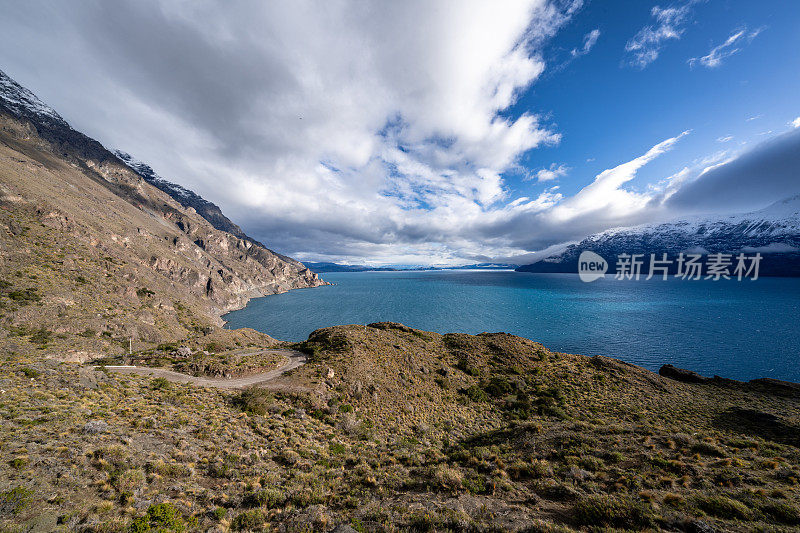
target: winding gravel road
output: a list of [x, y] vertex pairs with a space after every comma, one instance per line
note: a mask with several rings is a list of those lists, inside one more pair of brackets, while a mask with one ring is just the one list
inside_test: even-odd
[[240, 389], [256, 385], [262, 385], [280, 376], [286, 372], [306, 363], [306, 355], [300, 352], [292, 350], [281, 350], [273, 349], [253, 353], [258, 354], [264, 353], [282, 355], [286, 357], [286, 363], [276, 369], [266, 372], [251, 375], [239, 378], [224, 379], [217, 379], [198, 377], [161, 368], [145, 367], [125, 365], [107, 365], [104, 369], [125, 374], [133, 374], [154, 377], [162, 377], [171, 382], [182, 383], [188, 383], [199, 386], [227, 389]]

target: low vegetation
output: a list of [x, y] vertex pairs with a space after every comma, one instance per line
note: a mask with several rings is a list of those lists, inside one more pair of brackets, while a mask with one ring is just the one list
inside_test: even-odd
[[[790, 442], [800, 419], [800, 401], [794, 396], [727, 385], [682, 384], [614, 360], [554, 353], [531, 341], [503, 334], [438, 335], [386, 323], [329, 328], [315, 332], [301, 347], [313, 354], [313, 361], [277, 381], [269, 390], [258, 388], [229, 392], [124, 375], [47, 359], [35, 348], [25, 356], [7, 356], [0, 369], [0, 480], [0, 521], [6, 529], [105, 531], [255, 531], [283, 527], [287, 531], [329, 531], [341, 524], [359, 531], [579, 531], [583, 530], [790, 531], [800, 526], [800, 450]], [[769, 429], [753, 422], [776, 416]]]

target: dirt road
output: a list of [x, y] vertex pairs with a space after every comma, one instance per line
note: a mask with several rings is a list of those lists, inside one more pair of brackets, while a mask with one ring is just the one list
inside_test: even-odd
[[161, 368], [121, 365], [108, 365], [104, 367], [108, 370], [125, 374], [134, 374], [153, 377], [162, 377], [172, 382], [181, 383], [188, 383], [199, 386], [228, 389], [240, 389], [255, 385], [263, 385], [287, 372], [306, 363], [306, 355], [300, 352], [292, 350], [265, 350], [257, 353], [272, 353], [286, 356], [287, 362], [274, 370], [238, 378], [224, 379], [217, 379], [198, 377]]

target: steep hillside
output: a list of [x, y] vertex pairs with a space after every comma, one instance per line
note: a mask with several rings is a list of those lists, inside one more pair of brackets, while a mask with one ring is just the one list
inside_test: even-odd
[[300, 263], [270, 251], [255, 241], [218, 229], [190, 207], [185, 207], [138, 175], [97, 142], [72, 129], [58, 114], [0, 72], [0, 222], [2, 298], [4, 328], [19, 337], [15, 342], [35, 338], [31, 332], [42, 331], [48, 343], [66, 343], [74, 350], [88, 344], [92, 351], [124, 339], [153, 342], [178, 339], [220, 325], [220, 313], [244, 305], [249, 298], [319, 285], [324, 282]]
[[681, 252], [735, 254], [741, 252], [751, 255], [759, 251], [763, 257], [760, 268], [760, 275], [787, 276], [800, 276], [800, 196], [793, 196], [751, 213], [717, 216], [701, 216], [679, 219], [664, 223], [612, 229], [590, 236], [560, 253], [533, 264], [520, 267], [518, 271], [539, 272], [577, 272], [577, 264], [580, 253], [585, 250], [594, 251], [609, 261], [612, 273], [618, 254], [645, 254], [646, 263], [649, 263], [649, 255], [667, 253], [672, 258]]

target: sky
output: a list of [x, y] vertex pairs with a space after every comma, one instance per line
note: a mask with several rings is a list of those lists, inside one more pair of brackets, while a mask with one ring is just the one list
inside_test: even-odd
[[155, 0], [58, 2], [0, 0], [0, 68], [57, 110], [77, 130], [150, 164], [161, 176], [193, 190], [212, 201], [254, 238], [298, 259], [375, 264], [439, 265], [497, 261], [529, 263], [563, 244], [612, 227], [662, 221], [690, 214], [755, 211], [800, 190], [800, 2], [781, 0], [686, 0], [660, 3], [645, 0], [389, 1], [262, 2], [256, 1]]

